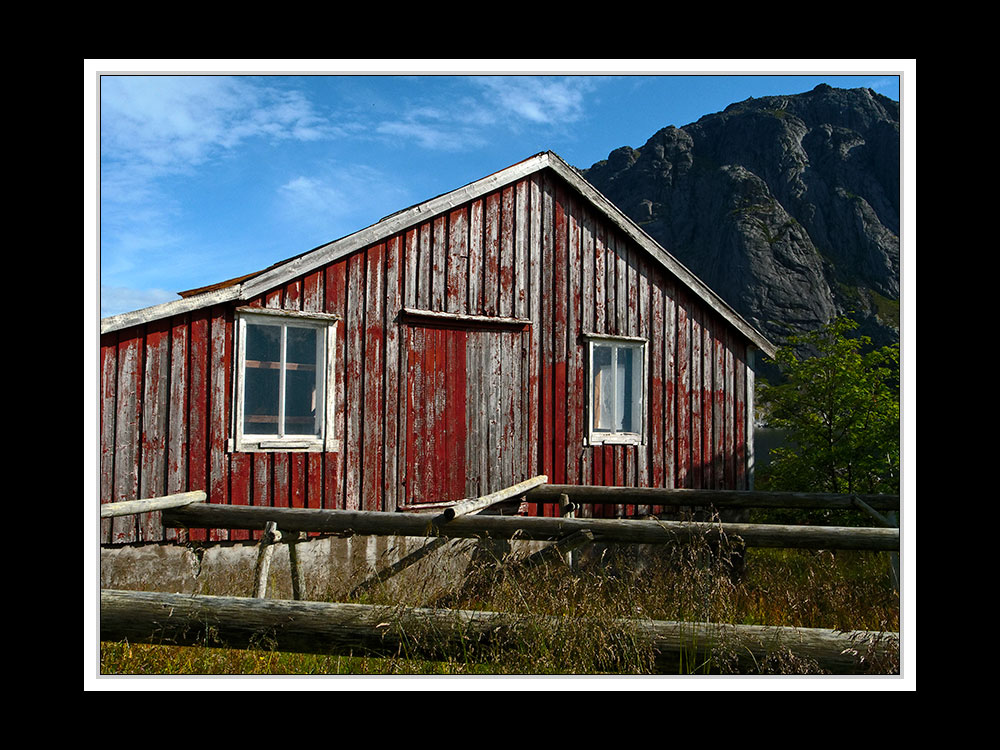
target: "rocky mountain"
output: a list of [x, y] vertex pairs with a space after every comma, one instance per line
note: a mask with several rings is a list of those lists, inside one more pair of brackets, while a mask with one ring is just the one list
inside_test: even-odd
[[786, 335], [816, 328], [839, 314], [854, 312], [864, 332], [880, 344], [898, 341], [900, 281], [900, 150], [899, 103], [867, 89], [844, 90], [822, 85], [807, 93], [744, 100], [683, 127], [664, 127], [639, 148], [620, 147], [582, 173], [597, 188], [774, 342], [780, 344]]

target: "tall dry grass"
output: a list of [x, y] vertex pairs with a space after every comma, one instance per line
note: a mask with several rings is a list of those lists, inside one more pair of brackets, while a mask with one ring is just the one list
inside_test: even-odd
[[[571, 568], [563, 563], [527, 568], [509, 555], [483, 555], [473, 559], [462, 587], [443, 594], [435, 587], [408, 586], [409, 602], [391, 580], [366, 590], [353, 601], [387, 607], [424, 606], [507, 613], [519, 624], [514, 634], [500, 632], [484, 643], [469, 643], [464, 650], [445, 649], [438, 660], [421, 657], [450, 634], [410, 625], [399, 654], [391, 659], [277, 653], [263, 642], [258, 649], [238, 650], [111, 643], [101, 645], [101, 674], [174, 674], [307, 675], [362, 674], [533, 675], [654, 674], [656, 657], [647, 641], [639, 637], [636, 623], [655, 620], [786, 626], [886, 632], [899, 631], [899, 600], [893, 586], [888, 556], [880, 553], [749, 549], [725, 541], [721, 546], [704, 540], [682, 545], [636, 548], [595, 546]], [[707, 651], [694, 645], [678, 671], [693, 674], [822, 674], [821, 668], [786, 651], [776, 651], [748, 666], [738, 643], [720, 643]], [[898, 674], [898, 658], [883, 658], [869, 670], [884, 674]]]

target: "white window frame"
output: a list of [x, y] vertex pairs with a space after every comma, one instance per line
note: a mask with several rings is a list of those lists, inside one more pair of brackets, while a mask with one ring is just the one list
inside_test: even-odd
[[[641, 445], [646, 444], [648, 401], [648, 339], [625, 336], [613, 336], [598, 334], [584, 334], [587, 350], [587, 440], [590, 445], [614, 444]], [[598, 345], [615, 347], [612, 362], [616, 362], [618, 348], [631, 348], [640, 352], [641, 372], [641, 386], [638, 409], [640, 415], [638, 431], [595, 430], [594, 426], [597, 416], [594, 401], [594, 348]], [[613, 424], [618, 420], [613, 418]], [[618, 370], [613, 366], [612, 371]]]
[[[237, 452], [339, 452], [339, 442], [334, 434], [335, 392], [336, 332], [339, 315], [249, 307], [237, 308], [235, 321], [236, 354], [234, 358], [233, 419], [233, 437], [229, 442], [230, 450]], [[319, 329], [324, 333], [324, 362], [317, 362], [317, 387], [323, 412], [318, 420], [321, 427], [321, 435], [264, 435], [244, 433], [244, 422], [247, 322], [269, 325], [286, 324]]]

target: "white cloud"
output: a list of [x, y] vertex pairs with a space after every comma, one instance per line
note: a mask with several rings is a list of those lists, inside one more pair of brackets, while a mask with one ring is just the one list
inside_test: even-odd
[[503, 117], [512, 117], [516, 121], [526, 121], [532, 124], [559, 125], [579, 120], [586, 112], [586, 95], [594, 85], [590, 77], [504, 76], [500, 77], [478, 77], [474, 79], [489, 96], [493, 105]]
[[899, 79], [892, 77], [887, 78], [878, 78], [868, 82], [866, 86], [877, 91], [881, 89], [886, 89], [891, 93], [895, 94], [898, 93]]
[[317, 114], [310, 103], [300, 92], [259, 85], [252, 79], [208, 76], [110, 76], [101, 80], [101, 135], [102, 163], [111, 166], [128, 163], [132, 171], [141, 170], [148, 176], [185, 170], [237, 147], [251, 138], [314, 140], [330, 136], [334, 131], [326, 120]]
[[280, 191], [287, 207], [296, 215], [309, 216], [320, 214], [340, 213], [348, 205], [342, 192], [323, 180], [314, 177], [298, 176], [280, 187]]
[[129, 309], [173, 298], [173, 294], [156, 288], [142, 291], [144, 277], [156, 278], [152, 285], [162, 286], [167, 278], [180, 279], [181, 269], [208, 265], [202, 258], [207, 237], [190, 238], [183, 227], [190, 197], [163, 179], [193, 175], [255, 142], [309, 142], [335, 136], [339, 127], [323, 116], [300, 90], [273, 85], [265, 78], [212, 76], [105, 76], [100, 79], [100, 268], [106, 284], [101, 295], [115, 302], [102, 303], [102, 312], [123, 305]]
[[160, 289], [136, 289], [102, 285], [100, 289], [100, 296], [101, 318], [143, 308], [179, 299], [178, 294]]
[[406, 202], [408, 194], [404, 188], [377, 170], [359, 165], [348, 167], [327, 167], [321, 173], [297, 176], [280, 187], [279, 192], [285, 212], [289, 220], [298, 224], [312, 226], [327, 240], [357, 229], [360, 224], [373, 223]]
[[593, 87], [593, 79], [588, 77], [512, 76], [471, 76], [463, 78], [463, 82], [471, 86], [471, 92], [463, 96], [454, 96], [454, 91], [449, 91], [450, 98], [431, 103], [425, 102], [405, 108], [399, 118], [381, 121], [375, 129], [376, 133], [409, 142], [426, 149], [456, 151], [486, 145], [495, 137], [495, 130], [502, 129], [516, 132], [528, 127], [561, 127], [574, 123], [586, 115], [586, 96]]
[[482, 145], [485, 141], [483, 136], [477, 131], [463, 126], [458, 122], [436, 119], [432, 122], [420, 121], [420, 117], [410, 116], [404, 120], [380, 123], [376, 129], [377, 133], [410, 142], [428, 150], [453, 151], [463, 150], [469, 147]]

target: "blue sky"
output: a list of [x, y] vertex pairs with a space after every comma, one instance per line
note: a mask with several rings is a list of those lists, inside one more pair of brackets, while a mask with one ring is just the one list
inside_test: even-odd
[[[461, 186], [541, 151], [552, 150], [572, 165], [585, 169], [621, 145], [639, 147], [661, 127], [685, 125], [751, 96], [801, 93], [823, 82], [838, 87], [867, 87], [899, 101], [901, 72], [911, 72], [901, 60], [819, 62], [771, 73], [781, 65], [691, 63], [674, 67], [597, 61], [576, 72], [570, 63], [550, 72], [501, 63], [492, 72], [488, 66], [362, 61], [352, 66], [293, 65], [309, 74], [283, 73], [284, 65], [265, 60], [253, 76], [212, 60], [212, 67], [156, 61], [91, 61], [92, 112], [85, 111], [85, 148], [93, 147], [93, 176], [85, 175], [85, 194], [94, 189], [92, 230], [85, 204], [85, 242], [95, 250], [85, 261], [85, 273], [95, 272], [101, 317], [176, 299], [177, 292], [252, 272], [367, 226], [396, 211]], [[680, 69], [708, 71], [697, 75], [673, 74]]]

